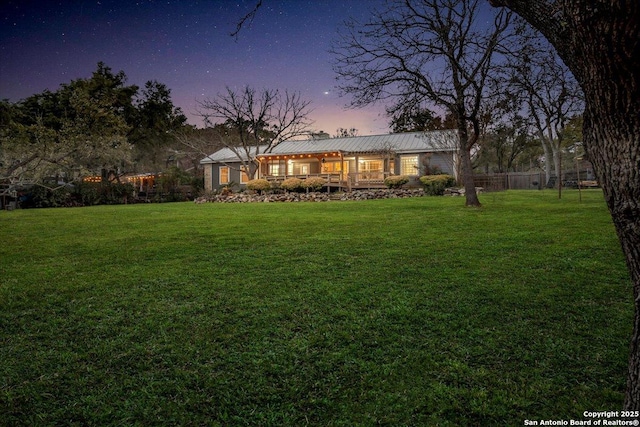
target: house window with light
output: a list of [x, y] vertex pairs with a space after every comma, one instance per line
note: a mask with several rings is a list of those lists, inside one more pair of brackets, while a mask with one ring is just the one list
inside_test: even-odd
[[241, 168], [240, 179], [240, 183], [242, 184], [246, 184], [250, 179], [246, 170], [245, 167], [243, 167]]
[[418, 160], [418, 156], [417, 155], [413, 156], [400, 156], [400, 174], [409, 176], [414, 175], [419, 175]]
[[268, 166], [268, 174], [272, 176], [279, 176], [281, 168], [279, 163], [269, 163]]
[[221, 166], [219, 169], [219, 183], [222, 184], [228, 184], [230, 180], [229, 177], [229, 167], [225, 166]]

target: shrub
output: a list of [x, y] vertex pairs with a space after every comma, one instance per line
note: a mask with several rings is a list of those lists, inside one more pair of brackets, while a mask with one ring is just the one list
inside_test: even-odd
[[134, 190], [133, 185], [129, 183], [103, 182], [98, 187], [98, 193], [100, 197], [100, 204], [106, 204], [110, 205], [117, 204], [124, 204], [128, 202], [129, 197], [133, 194]]
[[102, 199], [100, 189], [101, 183], [86, 182], [82, 181], [77, 184], [75, 190], [77, 200], [78, 199], [79, 203], [85, 206], [97, 205], [101, 203]]
[[437, 175], [428, 175], [419, 178], [424, 187], [425, 194], [434, 196], [443, 195], [446, 188], [454, 186], [456, 182], [454, 177], [450, 175], [444, 174]]
[[297, 178], [289, 178], [281, 182], [280, 187], [285, 190], [290, 191], [301, 191], [303, 188], [303, 182], [301, 179]]
[[128, 203], [129, 199], [134, 191], [134, 187], [128, 183], [117, 183], [109, 182], [99, 183], [79, 182], [73, 185], [69, 185], [52, 189], [38, 185], [31, 188], [24, 198], [24, 202], [20, 205], [25, 208], [46, 208], [57, 207], [86, 206], [102, 204], [121, 204]]
[[282, 193], [281, 185], [281, 181], [277, 181], [277, 180], [271, 182], [271, 191], [274, 193], [278, 194]]
[[246, 185], [247, 189], [259, 192], [260, 193], [267, 191], [271, 189], [271, 184], [265, 179], [255, 179], [248, 181]]
[[34, 185], [28, 192], [21, 204], [23, 208], [35, 207], [36, 208], [46, 208], [70, 206], [71, 192], [69, 187], [61, 187], [53, 189], [38, 185]]
[[225, 197], [230, 195], [233, 194], [233, 190], [231, 186], [227, 185], [228, 186], [224, 186], [220, 191], [220, 194]]
[[409, 182], [409, 177], [404, 175], [394, 175], [396, 176], [391, 176], [387, 177], [384, 181], [384, 183], [388, 188], [393, 189], [400, 188], [405, 184]]
[[319, 191], [324, 186], [326, 182], [324, 178], [318, 177], [313, 177], [305, 179], [302, 183], [302, 185], [306, 188], [311, 191]]

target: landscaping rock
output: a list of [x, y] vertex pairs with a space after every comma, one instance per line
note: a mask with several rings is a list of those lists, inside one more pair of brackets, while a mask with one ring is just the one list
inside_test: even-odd
[[209, 202], [224, 203], [276, 202], [324, 202], [332, 200], [365, 200], [395, 198], [420, 197], [425, 195], [423, 189], [378, 189], [376, 190], [356, 190], [338, 195], [325, 192], [314, 192], [304, 193], [290, 192], [278, 194], [273, 194], [263, 195], [244, 193], [220, 194], [200, 197], [194, 200], [198, 204]]

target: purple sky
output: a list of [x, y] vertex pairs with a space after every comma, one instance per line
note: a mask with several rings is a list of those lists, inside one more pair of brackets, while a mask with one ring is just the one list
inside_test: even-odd
[[313, 129], [334, 134], [338, 127], [356, 127], [361, 135], [387, 133], [389, 125], [382, 106], [353, 110], [344, 109], [349, 99], [337, 97], [335, 76], [331, 67], [332, 57], [327, 51], [340, 23], [349, 16], [365, 21], [371, 7], [381, 4], [383, 0], [265, 0], [253, 23], [242, 30], [237, 40], [229, 36], [239, 19], [252, 9], [256, 0], [161, 1], [147, 0], [54, 1], [2, 0], [0, 4], [0, 98], [16, 101], [47, 89], [54, 90], [73, 79], [89, 77], [101, 60], [115, 72], [124, 71], [129, 78], [128, 83], [143, 86], [147, 80], [156, 80], [170, 87], [175, 105], [181, 107], [191, 123], [200, 126], [195, 110], [198, 102], [224, 91], [225, 87], [238, 88], [248, 85], [258, 89], [262, 88], [300, 91], [305, 99], [311, 100]]

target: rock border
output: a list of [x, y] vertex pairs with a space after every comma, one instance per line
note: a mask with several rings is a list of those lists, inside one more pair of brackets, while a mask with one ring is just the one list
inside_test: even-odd
[[315, 192], [303, 193], [290, 192], [278, 194], [268, 194], [264, 195], [252, 194], [247, 192], [239, 193], [232, 193], [227, 195], [221, 194], [206, 196], [202, 196], [195, 199], [195, 204], [209, 203], [207, 202], [222, 203], [291, 202], [317, 202], [359, 200], [386, 199], [395, 198], [421, 197], [425, 195], [423, 189], [378, 189], [376, 190], [355, 190], [350, 192], [340, 193]]
[[[247, 192], [224, 194], [218, 194], [198, 197], [193, 201], [197, 204], [213, 202], [218, 203], [256, 203], [260, 202], [264, 203], [275, 202], [315, 202], [368, 200], [417, 197], [422, 197], [426, 194], [423, 189], [377, 189], [373, 190], [354, 190], [349, 192], [339, 193], [315, 192], [303, 193], [291, 192], [261, 195]], [[455, 196], [464, 196], [464, 189], [447, 188], [444, 195]], [[478, 193], [483, 193], [483, 188], [478, 186], [476, 189]]]

